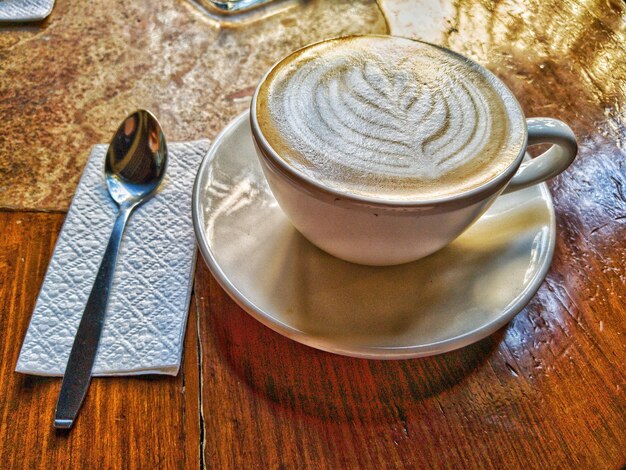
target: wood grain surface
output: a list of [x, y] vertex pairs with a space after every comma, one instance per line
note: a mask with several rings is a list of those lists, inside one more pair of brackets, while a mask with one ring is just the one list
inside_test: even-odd
[[[333, 2], [335, 10], [324, 10], [325, 2], [307, 2], [305, 9], [237, 28], [220, 28], [184, 1], [133, 3], [58, 1], [51, 18], [39, 25], [0, 27], [0, 235], [0, 468], [431, 468], [618, 469], [626, 465], [626, 240], [626, 3], [618, 1], [427, 1]], [[144, 103], [157, 107], [176, 139], [210, 137], [243, 108], [263, 68], [302, 43], [348, 31], [381, 32], [389, 31], [446, 45], [477, 60], [499, 75], [516, 94], [527, 116], [558, 117], [572, 126], [579, 139], [580, 155], [571, 168], [550, 183], [557, 215], [557, 243], [553, 264], [539, 292], [510, 324], [485, 340], [457, 351], [432, 358], [386, 362], [352, 359], [318, 351], [282, 337], [251, 318], [225, 294], [200, 258], [198, 262], [181, 372], [177, 377], [116, 378], [94, 379], [76, 427], [68, 434], [53, 431], [52, 416], [61, 380], [22, 376], [13, 372], [24, 334], [73, 190], [91, 144], [104, 141], [126, 109]], [[159, 63], [129, 53], [144, 48], [155, 57], [161, 44], [167, 50]], [[125, 70], [132, 76], [131, 93], [123, 90]], [[138, 46], [121, 53], [128, 38], [138, 38]], [[107, 23], [112, 37], [102, 37]]]
[[[69, 432], [53, 430], [53, 412], [60, 388], [60, 379], [25, 376], [14, 372], [20, 348], [56, 239], [64, 218], [62, 213], [0, 212], [0, 232], [3, 238], [3, 248], [0, 252], [0, 327], [3, 339], [0, 343], [0, 381], [2, 393], [0, 400], [1, 423], [0, 454], [0, 468], [195, 468], [200, 460], [199, 431], [200, 427], [197, 343], [193, 326], [187, 330], [183, 366], [177, 377], [94, 378], [81, 413], [81, 423]], [[196, 313], [192, 310], [189, 322], [194, 325]]]

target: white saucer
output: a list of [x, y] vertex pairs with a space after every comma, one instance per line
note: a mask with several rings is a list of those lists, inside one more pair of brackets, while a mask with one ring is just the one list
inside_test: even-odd
[[552, 200], [546, 185], [542, 184], [501, 197], [483, 217], [450, 246], [422, 260], [394, 267], [366, 267], [339, 260], [313, 246], [291, 226], [274, 199], [263, 177], [251, 139], [248, 114], [244, 113], [234, 120], [217, 138], [200, 166], [193, 193], [193, 220], [199, 247], [212, 273], [228, 294], [245, 310], [259, 321], [283, 335], [310, 346], [335, 353], [363, 358], [392, 359], [412, 358], [446, 352], [476, 342], [501, 328], [521, 310], [536, 292], [545, 276], [553, 255], [555, 240], [555, 220]]

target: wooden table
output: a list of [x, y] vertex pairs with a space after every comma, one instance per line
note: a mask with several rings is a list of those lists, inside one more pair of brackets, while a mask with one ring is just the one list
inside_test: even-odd
[[[561, 1], [380, 1], [313, 1], [242, 26], [219, 25], [185, 0], [146, 2], [57, 0], [52, 16], [41, 24], [0, 26], [0, 417], [0, 468], [397, 468], [440, 467], [463, 468], [618, 468], [626, 464], [625, 349], [626, 313], [626, 6], [621, 0]], [[358, 360], [317, 351], [283, 338], [248, 316], [220, 288], [201, 259], [198, 263], [181, 372], [175, 377], [95, 379], [73, 431], [54, 432], [51, 419], [61, 380], [18, 375], [12, 371], [64, 216], [92, 144], [108, 141], [120, 118], [135, 107], [147, 106], [159, 116], [171, 141], [212, 136], [244, 108], [261, 73], [286, 52], [317, 39], [351, 33], [388, 31], [444, 44], [481, 62], [501, 77], [519, 98], [527, 116], [552, 116], [568, 122], [579, 136], [580, 156], [570, 169], [550, 183], [558, 220], [557, 252], [546, 280], [530, 304], [506, 327], [481, 342], [449, 354], [424, 359], [390, 362]]]

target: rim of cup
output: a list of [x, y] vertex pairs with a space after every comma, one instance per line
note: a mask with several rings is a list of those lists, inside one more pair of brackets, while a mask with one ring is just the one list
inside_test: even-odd
[[[264, 75], [257, 86], [252, 98], [250, 110], [250, 121], [253, 138], [266, 162], [283, 175], [313, 195], [325, 195], [337, 201], [353, 202], [360, 205], [378, 208], [425, 208], [434, 206], [451, 205], [470, 203], [486, 198], [503, 188], [514, 175], [522, 162], [528, 143], [528, 133], [525, 115], [515, 95], [502, 80], [482, 65], [448, 48], [417, 39], [400, 36], [376, 34], [352, 35], [330, 38], [312, 43], [293, 51], [273, 64]], [[438, 198], [426, 199], [389, 199], [361, 195], [331, 187], [303, 173], [287, 163], [273, 148], [265, 137], [259, 125], [256, 114], [258, 94], [270, 74], [280, 65], [294, 55], [319, 44], [353, 38], [365, 38], [368, 37], [380, 37], [404, 39], [424, 44], [440, 49], [476, 66], [484, 73], [502, 86], [504, 92], [508, 94], [521, 117], [519, 125], [524, 127], [524, 139], [516, 157], [503, 171], [491, 179], [471, 189]]]

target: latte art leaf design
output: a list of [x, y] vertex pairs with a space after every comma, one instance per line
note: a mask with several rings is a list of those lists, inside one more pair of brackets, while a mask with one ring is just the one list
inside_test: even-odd
[[[283, 144], [280, 152], [292, 165], [315, 178], [355, 187], [366, 185], [408, 186], [420, 181], [431, 185], [441, 181], [447, 175], [459, 181], [458, 171], [479, 167], [504, 145], [508, 128], [507, 112], [497, 91], [480, 70], [432, 46], [397, 38], [387, 39], [369, 39], [365, 47], [356, 47], [358, 40], [346, 41], [346, 47], [329, 48], [320, 53], [305, 52], [294, 60], [294, 64], [279, 70], [268, 94], [269, 115]], [[401, 41], [405, 50], [397, 51], [393, 48]]]
[[[294, 74], [291, 87], [285, 91], [282, 114], [290, 117], [288, 123], [291, 142], [307, 155], [322, 153], [337, 164], [346, 165], [356, 170], [401, 176], [409, 174], [417, 177], [433, 178], [466, 162], [467, 157], [478, 152], [492, 123], [487, 104], [474, 85], [461, 77], [448, 74], [435, 77], [432, 83], [421, 83], [404, 70], [388, 71], [380, 68], [376, 62], [369, 59], [339, 58], [321, 68], [310, 63], [300, 67]], [[412, 65], [427, 68], [427, 63]]]

